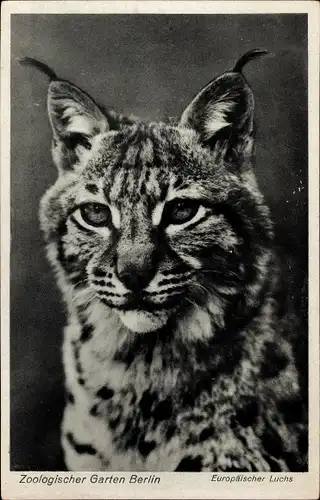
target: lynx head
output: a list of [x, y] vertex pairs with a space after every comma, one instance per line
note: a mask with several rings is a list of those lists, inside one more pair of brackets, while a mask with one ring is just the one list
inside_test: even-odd
[[48, 112], [53, 134], [53, 157], [59, 172], [58, 179], [45, 195], [41, 204], [41, 222], [48, 245], [49, 257], [58, 271], [63, 290], [73, 286], [88, 291], [91, 301], [97, 301], [118, 317], [129, 330], [142, 333], [161, 330], [168, 322], [179, 323], [181, 332], [188, 318], [206, 325], [198, 336], [208, 337], [226, 328], [230, 320], [243, 319], [258, 305], [270, 254], [268, 247], [273, 233], [267, 211], [256, 185], [252, 168], [254, 98], [251, 90], [241, 72], [243, 64], [263, 52], [253, 51], [243, 56], [234, 69], [212, 80], [191, 102], [176, 125], [134, 122], [104, 111], [85, 93], [70, 83], [53, 77], [48, 89]]

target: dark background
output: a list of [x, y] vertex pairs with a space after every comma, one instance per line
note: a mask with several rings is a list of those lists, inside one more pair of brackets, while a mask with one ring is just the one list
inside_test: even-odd
[[47, 78], [36, 71], [19, 65], [16, 59], [25, 56], [34, 57], [48, 64], [63, 78], [70, 80], [88, 92], [98, 101], [116, 110], [153, 120], [179, 116], [195, 94], [213, 77], [232, 67], [239, 56], [253, 48], [264, 48], [271, 52], [271, 56], [249, 64], [244, 71], [256, 97], [257, 138], [256, 171], [260, 186], [271, 208], [278, 232], [278, 239], [291, 269], [290, 279], [293, 284], [293, 297], [299, 307], [307, 263], [307, 17], [302, 15], [29, 15], [12, 15], [12, 108], [11, 167], [12, 219], [11, 276], [11, 468], [18, 470], [53, 470], [57, 467], [59, 422], [63, 402], [60, 351], [64, 321], [64, 308], [46, 260], [38, 220], [38, 207], [41, 196], [57, 177], [50, 153], [51, 133], [46, 113]]

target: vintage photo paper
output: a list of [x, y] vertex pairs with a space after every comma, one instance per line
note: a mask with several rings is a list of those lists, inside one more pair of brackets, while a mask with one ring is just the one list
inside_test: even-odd
[[317, 2], [49, 2], [5, 2], [2, 12], [1, 77], [1, 166], [2, 494], [5, 499], [146, 498], [319, 498], [319, 6]]

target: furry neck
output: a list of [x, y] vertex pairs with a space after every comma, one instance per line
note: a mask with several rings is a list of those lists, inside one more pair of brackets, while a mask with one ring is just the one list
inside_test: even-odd
[[89, 301], [87, 291], [83, 290], [81, 294], [77, 293], [69, 302], [70, 322], [79, 325], [80, 337], [73, 340], [86, 341], [89, 328], [91, 336], [95, 338], [95, 349], [99, 350], [104, 359], [121, 361], [128, 365], [138, 358], [148, 366], [156, 356], [160, 357], [169, 365], [189, 370], [190, 374], [195, 370], [206, 371], [209, 365], [211, 370], [221, 369], [221, 363], [231, 363], [239, 358], [244, 339], [242, 332], [236, 329], [224, 330], [224, 318], [220, 306], [211, 296], [203, 307], [190, 304], [190, 308], [180, 315], [173, 315], [165, 326], [159, 330], [147, 333], [136, 333], [127, 328], [121, 321], [116, 311], [107, 307], [95, 299]]

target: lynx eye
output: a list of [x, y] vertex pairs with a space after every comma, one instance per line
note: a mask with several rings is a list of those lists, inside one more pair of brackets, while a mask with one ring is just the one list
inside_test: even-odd
[[90, 203], [83, 205], [79, 208], [81, 216], [84, 222], [92, 226], [97, 227], [101, 227], [105, 226], [109, 223], [110, 217], [110, 209], [105, 205], [100, 204], [96, 203]]
[[165, 208], [164, 218], [166, 224], [182, 224], [187, 222], [193, 219], [199, 210], [200, 204], [197, 200], [185, 200], [181, 199], [179, 200], [175, 200], [169, 203]]

